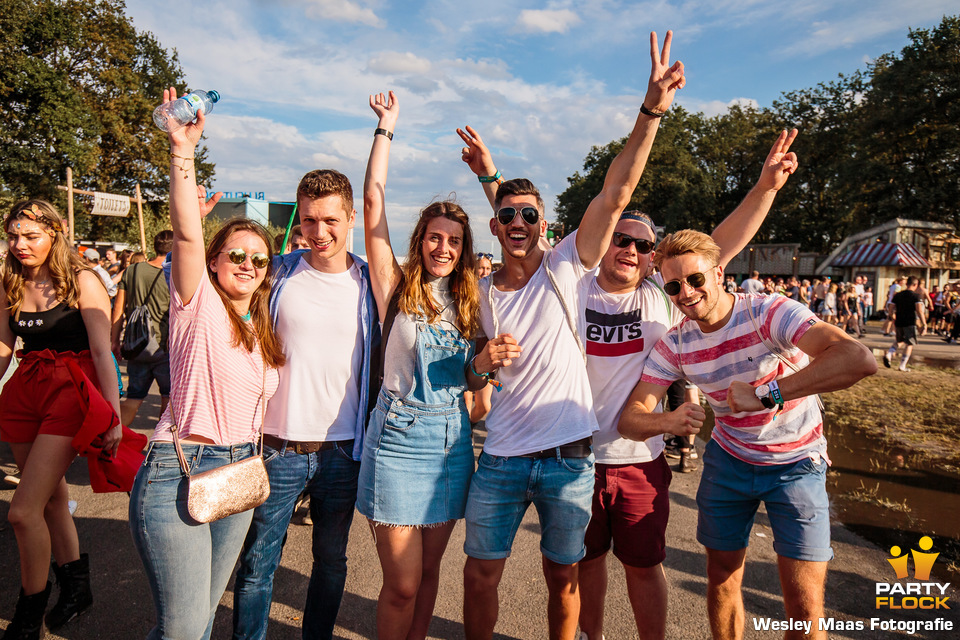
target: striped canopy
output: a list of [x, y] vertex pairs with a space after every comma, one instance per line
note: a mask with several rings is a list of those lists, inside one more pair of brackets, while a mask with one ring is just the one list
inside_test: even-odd
[[847, 253], [833, 260], [831, 265], [836, 267], [889, 266], [918, 267], [928, 267], [932, 266], [911, 243], [871, 243], [857, 246]]

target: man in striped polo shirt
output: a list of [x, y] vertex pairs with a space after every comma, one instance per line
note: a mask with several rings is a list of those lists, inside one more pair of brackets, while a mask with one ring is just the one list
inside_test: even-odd
[[623, 412], [617, 429], [624, 437], [642, 440], [651, 429], [698, 432], [705, 416], [701, 407], [688, 402], [672, 412], [657, 414], [654, 409], [673, 380], [685, 379], [695, 383], [707, 397], [717, 419], [704, 459], [703, 473], [697, 497], [699, 512], [697, 538], [707, 549], [708, 611], [714, 638], [742, 638], [744, 619], [741, 585], [750, 530], [760, 501], [765, 504], [773, 532], [787, 616], [799, 624], [810, 621], [810, 637], [827, 637], [816, 625], [822, 615], [827, 563], [833, 557], [825, 479], [828, 460], [821, 413], [815, 394], [848, 387], [877, 370], [876, 360], [868, 349], [836, 327], [819, 321], [805, 306], [781, 296], [730, 294], [723, 291], [723, 268], [718, 265], [720, 249], [708, 235], [687, 229], [665, 237], [654, 258], [662, 273], [666, 292], [686, 318], [662, 337], [646, 361], [644, 371]]

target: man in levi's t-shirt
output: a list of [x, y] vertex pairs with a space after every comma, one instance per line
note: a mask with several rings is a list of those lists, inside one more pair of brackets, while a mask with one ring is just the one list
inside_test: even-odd
[[[625, 440], [617, 430], [617, 420], [656, 342], [683, 316], [664, 291], [660, 273], [644, 278], [651, 266], [657, 234], [653, 219], [637, 210], [621, 213], [610, 244], [583, 299], [587, 368], [599, 430], [592, 439], [596, 460], [592, 513], [585, 537], [586, 554], [580, 563], [579, 580], [581, 603], [579, 622], [583, 640], [602, 638], [606, 584], [606, 553], [611, 549], [624, 566], [628, 595], [641, 639], [664, 638], [667, 614], [667, 585], [662, 566], [665, 555], [665, 534], [669, 511], [669, 486], [672, 476], [663, 454], [665, 433], [686, 437], [687, 430], [650, 433], [644, 441]], [[796, 158], [789, 150], [797, 131], [780, 134], [764, 163], [759, 180], [740, 205], [712, 233], [721, 249], [720, 264], [724, 265], [744, 248], [767, 216], [776, 194], [796, 168]], [[687, 391], [687, 402], [697, 403], [696, 388]]]
[[709, 235], [687, 229], [666, 237], [658, 247], [655, 259], [661, 270], [666, 292], [686, 318], [661, 337], [644, 365], [644, 373], [621, 414], [617, 429], [627, 438], [641, 440], [663, 430], [697, 432], [706, 414], [699, 405], [685, 404], [670, 413], [653, 413], [671, 383], [678, 378], [694, 382], [705, 395], [717, 419], [703, 458], [703, 472], [697, 496], [698, 514], [697, 538], [707, 549], [708, 611], [714, 638], [742, 638], [745, 610], [740, 590], [749, 535], [758, 505], [763, 500], [772, 527], [787, 616], [799, 624], [807, 620], [812, 626], [810, 637], [826, 638], [816, 622], [822, 617], [827, 563], [834, 556], [830, 544], [829, 503], [824, 485], [828, 461], [822, 419], [814, 394], [845, 388], [877, 370], [877, 361], [868, 349], [835, 326], [819, 321], [807, 307], [782, 296], [730, 294], [722, 290], [723, 274], [719, 248]]

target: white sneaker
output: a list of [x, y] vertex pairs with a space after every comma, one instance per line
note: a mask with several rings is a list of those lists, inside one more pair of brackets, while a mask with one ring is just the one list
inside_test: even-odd
[[[578, 640], [589, 640], [588, 636], [585, 632], [581, 632]], [[601, 636], [601, 640], [605, 640], [605, 636]]]
[[68, 500], [68, 509], [71, 516], [75, 513], [78, 507], [78, 502], [74, 500]]

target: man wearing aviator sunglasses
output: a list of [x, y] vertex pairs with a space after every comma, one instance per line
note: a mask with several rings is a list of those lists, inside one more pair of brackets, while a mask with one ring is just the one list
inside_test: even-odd
[[668, 63], [672, 34], [668, 33], [661, 53], [655, 34], [651, 34], [651, 73], [641, 112], [621, 153], [610, 164], [601, 193], [590, 203], [579, 228], [546, 254], [540, 243], [546, 232], [543, 200], [530, 180], [516, 179], [502, 183], [489, 152], [474, 129], [457, 130], [465, 144], [463, 158], [483, 184], [495, 212], [489, 227], [503, 247], [503, 267], [481, 285], [480, 334], [477, 339], [476, 374], [499, 376], [503, 391], [495, 394], [486, 422], [488, 434], [470, 489], [466, 518], [466, 550], [464, 623], [467, 639], [492, 638], [498, 609], [497, 586], [519, 521], [509, 515], [528, 509], [528, 486], [536, 485], [534, 502], [542, 523], [543, 567], [549, 594], [548, 617], [550, 636], [573, 640], [580, 606], [576, 581], [594, 486], [591, 434], [597, 429], [580, 336], [586, 328], [579, 310], [592, 273], [607, 249], [619, 216], [641, 176], [661, 117], [684, 82], [683, 63]]
[[686, 318], [662, 336], [646, 361], [643, 374], [623, 410], [617, 428], [629, 439], [643, 439], [656, 432], [697, 433], [706, 415], [700, 406], [685, 404], [670, 413], [654, 413], [671, 382], [684, 379], [697, 385], [709, 401], [717, 420], [707, 447], [697, 501], [699, 512], [697, 538], [707, 549], [707, 600], [713, 636], [739, 639], [743, 634], [744, 609], [738, 586], [742, 583], [749, 534], [758, 505], [763, 500], [772, 526], [787, 616], [798, 621], [811, 621], [813, 638], [826, 638], [826, 633], [818, 630], [817, 621], [823, 615], [827, 562], [834, 556], [830, 544], [829, 502], [824, 484], [828, 460], [821, 413], [814, 394], [845, 388], [877, 370], [876, 358], [862, 345], [835, 326], [819, 321], [807, 307], [780, 295], [730, 294], [723, 289], [721, 249], [708, 235], [687, 229], [665, 237], [655, 257], [663, 273], [664, 289]]

